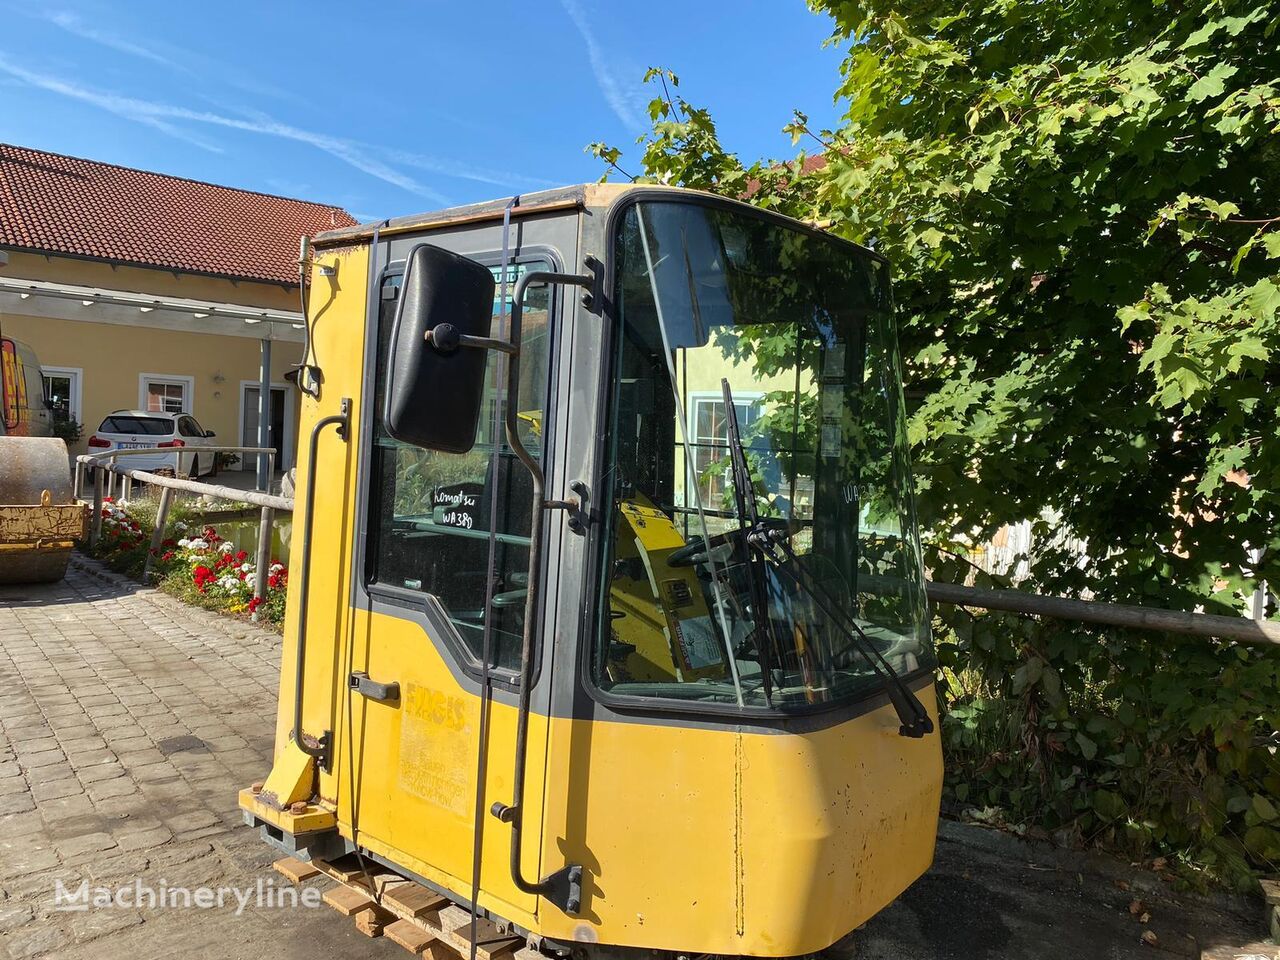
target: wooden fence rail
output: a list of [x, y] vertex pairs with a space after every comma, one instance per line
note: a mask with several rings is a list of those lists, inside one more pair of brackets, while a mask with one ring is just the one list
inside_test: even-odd
[[[1280, 646], [1280, 622], [1050, 596], [1009, 589], [987, 589], [928, 580], [925, 591], [932, 602], [1137, 629], [1225, 639], [1253, 645]], [[78, 487], [81, 468], [92, 469], [94, 510], [90, 531], [90, 545], [96, 545], [101, 533], [101, 515], [104, 492], [104, 475], [115, 474], [163, 488], [151, 547], [158, 552], [174, 490], [226, 500], [248, 502], [261, 508], [254, 596], [260, 600], [264, 594], [275, 511], [293, 512], [294, 500], [261, 492], [163, 476], [124, 468], [115, 462], [105, 463], [103, 455], [85, 455], [77, 458]], [[862, 582], [872, 589], [892, 592], [901, 585], [888, 578], [865, 577]], [[254, 453], [275, 452], [256, 448], [233, 448]], [[143, 579], [147, 580], [152, 556], [149, 552]]]
[[1055, 597], [1008, 589], [986, 589], [931, 581], [926, 584], [927, 596], [935, 602], [1068, 620], [1231, 640], [1243, 643], [1267, 646], [1280, 646], [1280, 622], [1112, 603]]

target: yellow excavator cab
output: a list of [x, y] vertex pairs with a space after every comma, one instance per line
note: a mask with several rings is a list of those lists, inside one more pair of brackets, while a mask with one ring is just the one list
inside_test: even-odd
[[314, 238], [301, 389], [301, 450], [274, 766], [265, 782], [240, 792], [245, 818], [273, 845], [375, 895], [381, 907], [465, 954], [465, 915], [522, 956], [648, 952], [785, 957], [820, 951], [843, 939], [920, 877], [932, 860], [942, 777], [931, 652], [887, 266], [877, 254], [788, 219], [711, 195], [663, 187], [590, 185], [333, 231]]

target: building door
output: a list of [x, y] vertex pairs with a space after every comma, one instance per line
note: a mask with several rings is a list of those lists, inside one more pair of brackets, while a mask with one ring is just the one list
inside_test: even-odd
[[45, 395], [52, 413], [55, 423], [65, 422], [81, 424], [83, 420], [82, 407], [82, 368], [43, 366], [41, 369], [44, 383]]
[[[260, 443], [258, 437], [259, 407], [259, 385], [244, 383], [242, 387], [242, 420], [240, 446], [271, 446], [277, 450], [276, 465], [277, 470], [288, 470], [293, 461], [292, 424], [288, 415], [287, 387], [272, 386], [268, 436], [265, 443]], [[257, 456], [250, 454], [241, 457], [241, 469], [251, 471], [257, 470]]]

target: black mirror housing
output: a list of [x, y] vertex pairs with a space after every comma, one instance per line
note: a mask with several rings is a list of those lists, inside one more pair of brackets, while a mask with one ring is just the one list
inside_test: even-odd
[[216, 432], [209, 430], [204, 431], [204, 438], [212, 438], [216, 437]]
[[419, 244], [409, 254], [396, 313], [389, 356], [383, 418], [385, 430], [392, 438], [418, 447], [453, 453], [467, 453], [474, 445], [482, 403], [488, 350], [458, 345], [456, 340], [438, 344], [427, 339], [427, 333], [440, 325], [449, 325], [460, 335], [487, 338], [491, 328], [495, 282], [490, 269], [466, 257], [429, 244]]

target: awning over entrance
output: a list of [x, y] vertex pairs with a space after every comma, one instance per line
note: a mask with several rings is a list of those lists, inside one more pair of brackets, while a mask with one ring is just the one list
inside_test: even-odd
[[116, 323], [259, 339], [303, 341], [302, 313], [225, 302], [161, 296], [57, 282], [0, 276], [0, 311], [94, 322]]
[[[50, 281], [0, 276], [0, 319], [6, 313], [241, 337], [260, 341], [259, 409], [257, 446], [268, 445], [271, 387], [271, 349], [273, 341], [302, 342], [304, 338], [303, 315], [299, 312], [270, 309], [226, 302], [162, 296]], [[264, 490], [269, 486], [266, 457], [259, 457], [258, 488]]]

